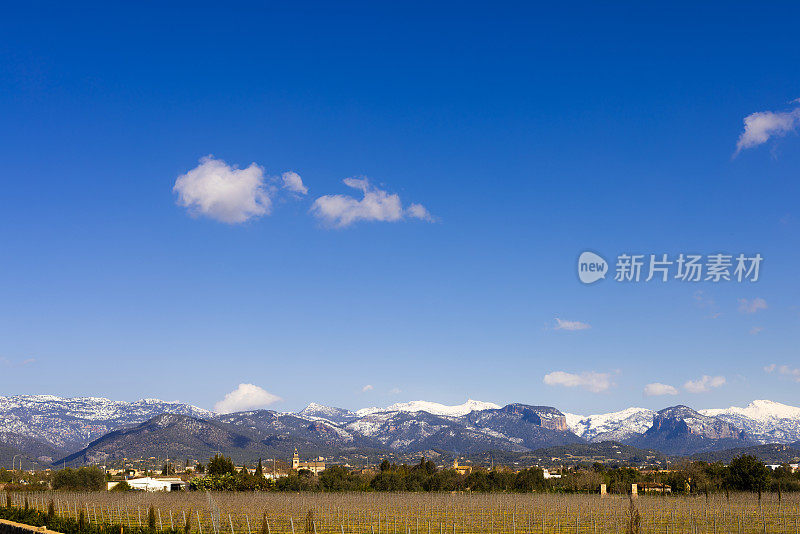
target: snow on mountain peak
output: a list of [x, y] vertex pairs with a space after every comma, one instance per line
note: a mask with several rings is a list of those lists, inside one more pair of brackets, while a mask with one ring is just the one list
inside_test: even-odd
[[744, 408], [734, 406], [724, 409], [713, 409], [699, 410], [704, 415], [711, 416], [723, 420], [736, 427], [744, 430], [761, 443], [789, 443], [800, 440], [800, 408], [764, 399], [753, 401]]
[[603, 414], [595, 414], [587, 416], [565, 413], [567, 425], [573, 433], [590, 441], [614, 440], [618, 441], [629, 437], [634, 434], [643, 433], [652, 425], [655, 412], [648, 409], [637, 407], [631, 407], [620, 411]]
[[768, 400], [760, 399], [762, 400], [755, 400], [744, 408], [733, 406], [726, 409], [712, 409], [700, 410], [700, 413], [710, 416], [727, 415], [738, 415], [761, 421], [766, 421], [774, 419], [800, 419], [800, 408]]
[[402, 412], [411, 413], [423, 411], [435, 415], [455, 417], [459, 417], [470, 413], [476, 411], [491, 409], [498, 409], [502, 406], [489, 402], [477, 401], [469, 398], [465, 403], [458, 405], [450, 406], [434, 402], [420, 400], [397, 403], [385, 408], [374, 407], [361, 409], [355, 412], [360, 417], [377, 413], [394, 412]]

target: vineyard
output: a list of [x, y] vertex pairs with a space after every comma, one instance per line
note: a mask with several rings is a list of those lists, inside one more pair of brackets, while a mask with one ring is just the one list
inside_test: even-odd
[[172, 530], [200, 534], [416, 534], [619, 533], [800, 533], [800, 495], [764, 494], [760, 500], [756, 494], [739, 493], [702, 496], [642, 496], [632, 499], [624, 495], [560, 494], [338, 493], [252, 493], [176, 492], [172, 493], [116, 492], [72, 493], [11, 493], [13, 507], [29, 507], [46, 513], [51, 503], [55, 514], [96, 525], [114, 525], [134, 529], [150, 527], [156, 531]]

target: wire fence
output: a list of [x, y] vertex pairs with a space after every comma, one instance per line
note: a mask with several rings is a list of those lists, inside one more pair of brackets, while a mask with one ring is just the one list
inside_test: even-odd
[[26, 498], [29, 506], [45, 513], [51, 500], [57, 514], [78, 519], [81, 510], [90, 523], [147, 527], [150, 507], [154, 509], [157, 531], [170, 529], [186, 531], [190, 534], [463, 534], [489, 533], [493, 534], [618, 533], [634, 532], [667, 534], [768, 533], [800, 534], [800, 495], [750, 494], [695, 496], [640, 496], [631, 502], [628, 497], [617, 495], [538, 494], [344, 493], [96, 492], [86, 493], [46, 492], [12, 494], [13, 505], [22, 507]]

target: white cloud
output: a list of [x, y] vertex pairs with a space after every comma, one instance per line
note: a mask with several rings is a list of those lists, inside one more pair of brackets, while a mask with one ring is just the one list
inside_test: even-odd
[[258, 409], [263, 408], [281, 400], [278, 396], [268, 392], [262, 388], [253, 384], [242, 383], [233, 391], [227, 394], [224, 399], [216, 403], [214, 407], [214, 411], [220, 413], [228, 413]]
[[673, 386], [667, 384], [659, 383], [650, 383], [645, 386], [644, 391], [644, 396], [653, 396], [674, 395], [678, 395], [678, 390]]
[[585, 372], [580, 374], [569, 373], [562, 371], [555, 371], [544, 375], [543, 382], [547, 385], [552, 386], [579, 387], [595, 393], [608, 390], [613, 384], [610, 373]]
[[390, 394], [395, 395], [401, 393], [401, 389], [397, 387], [393, 387], [389, 392]]
[[574, 331], [583, 330], [591, 328], [589, 324], [578, 321], [573, 321], [563, 320], [559, 318], [555, 318], [556, 325], [553, 329], [559, 330]]
[[759, 326], [757, 326], [752, 328], [751, 328], [749, 332], [752, 335], [756, 335], [760, 333], [764, 330], [764, 328]]
[[406, 212], [410, 217], [422, 220], [429, 222], [433, 222], [435, 219], [430, 213], [422, 204], [411, 203], [406, 211]]
[[412, 204], [405, 210], [398, 195], [393, 193], [389, 193], [374, 186], [365, 178], [345, 178], [344, 184], [363, 193], [363, 198], [359, 199], [346, 195], [327, 195], [317, 198], [312, 205], [311, 213], [329, 226], [341, 228], [349, 226], [358, 221], [373, 221], [396, 222], [409, 217], [433, 222], [433, 218], [425, 207], [419, 204]]
[[370, 384], [366, 384], [368, 385], [363, 386], [361, 390], [362, 392], [366, 392], [374, 390], [374, 386]]
[[296, 172], [288, 171], [281, 174], [282, 186], [283, 188], [295, 193], [303, 195], [308, 194], [308, 188], [304, 185], [300, 176]]
[[[800, 106], [790, 111], [778, 112], [766, 111], [753, 113], [744, 118], [744, 129], [737, 142], [735, 155], [745, 149], [751, 148], [765, 143], [772, 137], [781, 137], [796, 130], [800, 124]], [[797, 103], [798, 99], [792, 102]]]
[[786, 365], [777, 366], [776, 364], [771, 364], [764, 367], [765, 372], [772, 373], [776, 371], [781, 375], [790, 377], [794, 381], [800, 383], [800, 368], [793, 368]]
[[738, 308], [739, 312], [751, 314], [761, 310], [767, 309], [767, 303], [763, 298], [757, 297], [751, 300], [743, 299], [738, 300], [739, 304]]
[[242, 223], [252, 218], [259, 217], [270, 212], [272, 201], [269, 190], [266, 185], [263, 168], [254, 163], [244, 169], [234, 168], [210, 155], [200, 159], [199, 165], [185, 174], [178, 177], [172, 190], [178, 194], [178, 204], [188, 209], [190, 213], [205, 216], [221, 222], [232, 224]]
[[691, 393], [700, 393], [710, 391], [711, 389], [720, 387], [726, 383], [726, 380], [724, 376], [713, 376], [703, 375], [700, 379], [692, 381], [693, 380], [688, 381], [683, 385], [684, 389]]

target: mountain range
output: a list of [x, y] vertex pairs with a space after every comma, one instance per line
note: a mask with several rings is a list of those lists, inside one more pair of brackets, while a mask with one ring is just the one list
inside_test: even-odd
[[474, 456], [492, 451], [529, 456], [534, 451], [566, 447], [582, 457], [609, 451], [608, 441], [627, 447], [625, 455], [631, 458], [653, 458], [658, 455], [689, 456], [733, 449], [745, 449], [767, 444], [796, 445], [781, 450], [782, 457], [791, 457], [800, 438], [800, 408], [760, 399], [743, 408], [695, 410], [685, 406], [674, 406], [657, 411], [634, 407], [613, 413], [586, 416], [561, 412], [553, 407], [513, 403], [504, 406], [471, 400], [455, 407], [426, 401], [403, 402], [384, 408], [367, 408], [354, 411], [312, 403], [296, 414], [264, 410], [218, 414], [186, 404], [149, 399], [131, 403], [98, 398], [66, 398], [42, 395], [0, 397], [0, 442], [3, 458], [15, 452], [36, 463], [78, 464], [111, 462], [124, 458], [149, 457], [203, 459], [219, 451], [239, 461], [251, 461], [260, 457], [287, 457], [296, 446], [305, 455], [375, 458], [383, 455]]

